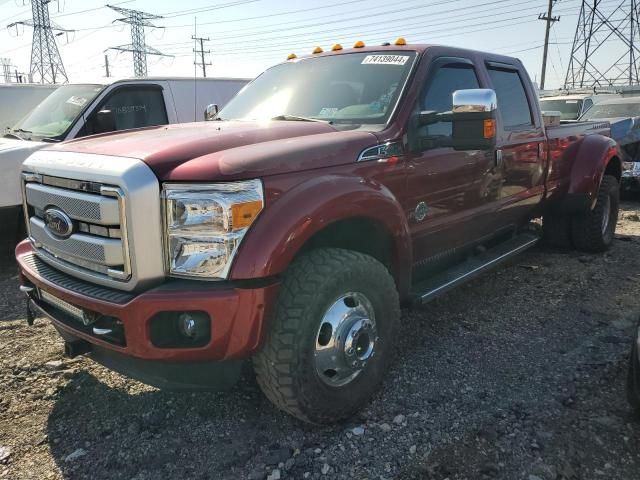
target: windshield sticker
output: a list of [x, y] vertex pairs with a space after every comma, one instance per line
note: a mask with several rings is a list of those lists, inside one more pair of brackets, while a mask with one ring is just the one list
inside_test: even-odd
[[65, 102], [79, 107], [83, 107], [87, 102], [87, 98], [76, 96], [72, 96]]
[[120, 106], [116, 107], [116, 114], [118, 115], [138, 112], [147, 110], [146, 105], [130, 105], [126, 106]]
[[576, 104], [579, 102], [576, 100], [567, 100], [566, 103], [569, 104]]
[[333, 107], [324, 107], [320, 110], [319, 115], [322, 116], [328, 116], [335, 115], [339, 110], [339, 108]]
[[397, 65], [401, 66], [406, 65], [407, 60], [411, 57], [400, 55], [368, 55], [363, 59], [362, 64], [376, 64], [393, 65]]

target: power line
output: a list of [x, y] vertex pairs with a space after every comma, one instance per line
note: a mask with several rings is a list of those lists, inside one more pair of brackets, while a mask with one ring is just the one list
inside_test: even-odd
[[19, 25], [27, 25], [33, 27], [33, 34], [30, 70], [31, 80], [38, 83], [67, 83], [68, 79], [54, 36], [54, 30], [60, 32], [56, 35], [72, 32], [71, 30], [64, 29], [54, 23], [53, 27], [50, 18], [48, 5], [52, 0], [31, 0], [32, 12], [32, 19], [23, 21], [14, 22], [7, 26], [10, 28]]
[[[639, 16], [640, 11], [636, 0], [619, 0], [617, 7], [607, 14], [603, 10], [601, 0], [583, 0], [580, 10], [565, 81], [565, 87], [572, 88], [619, 85], [631, 85], [640, 81], [637, 58], [640, 52], [636, 40], [640, 32]], [[622, 18], [614, 18], [618, 13]]]
[[136, 10], [122, 8], [111, 5], [106, 5], [111, 9], [126, 16], [115, 21], [130, 25], [132, 42], [131, 44], [114, 47], [109, 47], [113, 50], [131, 52], [133, 53], [134, 67], [134, 73], [135, 77], [147, 77], [147, 55], [152, 55], [167, 56], [158, 50], [145, 44], [145, 27], [156, 27], [149, 20], [164, 18], [163, 17]]

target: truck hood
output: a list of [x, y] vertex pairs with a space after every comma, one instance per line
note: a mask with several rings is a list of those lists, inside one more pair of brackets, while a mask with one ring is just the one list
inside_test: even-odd
[[40, 149], [50, 144], [41, 142], [37, 142], [25, 140], [21, 140], [10, 138], [6, 138], [0, 137], [0, 153], [8, 151], [22, 150], [30, 152]]
[[114, 134], [95, 136], [50, 147], [54, 150], [138, 158], [146, 163], [162, 181], [204, 181], [255, 178], [294, 171], [299, 171], [355, 162], [362, 149], [377, 144], [377, 137], [371, 133], [360, 131], [339, 131], [329, 124], [318, 122], [290, 121], [251, 122], [239, 121], [214, 121], [147, 128]]

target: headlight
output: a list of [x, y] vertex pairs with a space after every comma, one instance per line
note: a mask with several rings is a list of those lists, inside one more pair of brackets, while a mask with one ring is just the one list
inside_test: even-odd
[[259, 180], [213, 184], [164, 184], [163, 189], [165, 220], [165, 246], [168, 271], [170, 275], [216, 279], [222, 279], [227, 277], [234, 256], [240, 243], [250, 226], [263, 208], [264, 202], [262, 185]]

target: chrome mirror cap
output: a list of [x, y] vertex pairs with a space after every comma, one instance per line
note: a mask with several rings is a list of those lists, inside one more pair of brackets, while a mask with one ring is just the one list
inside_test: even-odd
[[495, 91], [491, 89], [468, 89], [466, 90], [458, 90], [453, 93], [453, 104], [452, 113], [484, 112], [488, 113], [497, 110], [497, 99]]
[[206, 108], [204, 113], [204, 117], [205, 121], [209, 121], [215, 119], [219, 111], [219, 108], [217, 104], [209, 104]]

